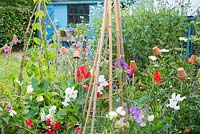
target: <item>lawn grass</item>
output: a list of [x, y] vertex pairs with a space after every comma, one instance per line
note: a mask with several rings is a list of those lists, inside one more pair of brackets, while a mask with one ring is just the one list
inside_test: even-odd
[[[6, 69], [5, 70], [5, 65], [7, 61], [8, 54], [6, 54], [2, 53], [1, 55], [0, 53], [0, 90], [3, 87], [9, 88], [12, 87], [13, 79], [14, 81], [17, 77], [18, 78], [19, 73], [20, 69], [20, 59], [19, 59], [12, 55], [9, 61], [9, 63]], [[8, 71], [5, 71], [6, 70]]]

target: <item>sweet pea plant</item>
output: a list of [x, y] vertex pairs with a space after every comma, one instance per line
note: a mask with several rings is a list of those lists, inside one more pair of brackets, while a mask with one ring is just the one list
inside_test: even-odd
[[[14, 85], [10, 88], [2, 91], [0, 107], [0, 127], [2, 133], [20, 133], [24, 134], [29, 133], [37, 134], [42, 133], [48, 134], [69, 133], [81, 133], [86, 118], [82, 114], [85, 101], [90, 84], [89, 80], [92, 76], [93, 57], [89, 55], [89, 47], [85, 46], [91, 42], [82, 36], [87, 38], [87, 30], [82, 32], [81, 31], [83, 24], [81, 24], [78, 30], [79, 40], [69, 48], [60, 47], [57, 42], [58, 36], [53, 37], [54, 43], [49, 43], [45, 40], [46, 32], [46, 27], [44, 22], [48, 13], [46, 9], [47, 0], [34, 0], [35, 6], [33, 13], [34, 17], [30, 20], [32, 27], [28, 27], [26, 31], [30, 32], [30, 37], [24, 37], [25, 41], [19, 76], [10, 82]], [[97, 111], [95, 121], [95, 129], [96, 133], [128, 133], [132, 134], [155, 133], [199, 133], [199, 121], [200, 117], [198, 113], [200, 108], [199, 97], [199, 84], [196, 79], [196, 64], [180, 59], [179, 55], [180, 53], [176, 48], [172, 47], [170, 49], [160, 48], [156, 55], [148, 49], [143, 50], [146, 63], [133, 58], [131, 58], [136, 61], [136, 65], [139, 61], [143, 68], [139, 67], [134, 69], [131, 64], [121, 58], [119, 63], [116, 59], [113, 62], [113, 84], [109, 85], [107, 69], [108, 64], [104, 58], [100, 64], [100, 74], [97, 83], [92, 83], [97, 85]], [[114, 107], [112, 111], [108, 111], [109, 101], [109, 95], [108, 90], [111, 85], [113, 89], [113, 105]], [[123, 72], [127, 80], [123, 85], [123, 90], [122, 95], [120, 92], [118, 79]], [[10, 54], [12, 45], [8, 45], [3, 48], [5, 53]], [[18, 43], [18, 39], [15, 35], [11, 43], [14, 45]], [[180, 76], [179, 70], [186, 70], [185, 76]], [[33, 37], [33, 33], [37, 31], [40, 33], [40, 37]], [[26, 80], [23, 73], [27, 74], [28, 78]], [[42, 24], [35, 20], [41, 19]], [[92, 124], [90, 119], [87, 126]], [[88, 49], [81, 49], [82, 46]], [[163, 40], [164, 44], [168, 41]], [[88, 129], [86, 133], [90, 133]]]

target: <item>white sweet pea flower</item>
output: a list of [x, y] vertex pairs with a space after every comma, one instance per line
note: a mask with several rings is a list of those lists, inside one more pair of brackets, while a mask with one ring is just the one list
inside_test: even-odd
[[112, 119], [117, 117], [119, 115], [114, 111], [110, 111], [107, 117], [110, 118], [111, 121]]
[[149, 117], [148, 115], [148, 121], [150, 122], [154, 120], [154, 115], [150, 115]]
[[145, 124], [147, 123], [144, 122], [140, 123], [141, 128], [142, 127], [145, 127], [147, 125]]
[[46, 120], [46, 116], [44, 111], [42, 110], [40, 114], [41, 120], [41, 121], [45, 121]]
[[116, 110], [116, 111], [119, 115], [124, 116], [126, 115], [126, 111], [122, 109], [124, 108], [122, 107], [118, 107]]
[[38, 101], [36, 102], [40, 102], [44, 100], [43, 96], [38, 96], [36, 100]]
[[29, 94], [33, 92], [33, 90], [32, 85], [28, 85], [27, 90], [28, 95]]
[[61, 103], [65, 106], [68, 106], [70, 101], [72, 100], [70, 99], [76, 99], [77, 98], [78, 90], [74, 90], [74, 87], [70, 88], [67, 88], [65, 92], [65, 98], [64, 102]]
[[157, 59], [157, 57], [155, 56], [149, 56], [149, 59], [153, 60], [151, 61], [156, 61]]
[[51, 113], [55, 113], [56, 111], [56, 106], [51, 106], [49, 110], [50, 115]]
[[98, 81], [101, 87], [102, 86], [107, 86], [108, 84], [108, 83], [105, 78], [104, 75], [100, 75]]
[[13, 116], [12, 117], [17, 114], [15, 110], [10, 110], [9, 112], [9, 116]]
[[171, 99], [169, 99], [170, 103], [165, 106], [175, 109], [173, 110], [179, 110], [180, 108], [180, 106], [177, 106], [177, 103], [180, 101], [182, 101], [187, 98], [184, 96], [185, 97], [180, 97], [180, 95], [179, 93], [176, 97], [176, 95], [174, 92], [171, 96]]
[[188, 39], [184, 37], [179, 37], [179, 40], [182, 41], [187, 42]]
[[166, 53], [164, 52], [169, 52], [169, 50], [165, 49], [161, 49], [160, 51]]

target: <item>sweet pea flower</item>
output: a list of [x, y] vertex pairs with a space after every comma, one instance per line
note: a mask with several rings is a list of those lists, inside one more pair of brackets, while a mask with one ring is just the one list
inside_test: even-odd
[[11, 109], [12, 111], [12, 106], [11, 105], [7, 105], [6, 108], [6, 110], [10, 111]]
[[42, 102], [44, 100], [43, 96], [38, 96], [37, 98], [37, 102]]
[[161, 49], [160, 51], [165, 53], [166, 51], [166, 53], [170, 51], [166, 49]]
[[153, 60], [151, 61], [156, 61], [157, 59], [157, 57], [155, 56], [149, 56], [149, 59]]
[[[122, 68], [126, 68], [128, 65], [125, 61], [124, 62], [122, 58], [120, 58], [120, 65]], [[114, 67], [118, 67], [118, 61], [117, 59], [114, 63]]]
[[116, 110], [116, 111], [119, 115], [124, 116], [126, 115], [126, 111], [122, 109], [124, 108], [122, 107], [118, 107]]
[[107, 117], [111, 120], [117, 117], [119, 115], [114, 111], [110, 111]]
[[12, 42], [15, 46], [18, 42], [18, 37], [16, 36], [15, 35], [12, 41]]
[[33, 126], [33, 121], [30, 119], [29, 118], [26, 122], [26, 125], [29, 127]]
[[4, 53], [8, 53], [10, 50], [10, 46], [6, 45], [2, 48], [4, 49]]
[[179, 40], [182, 41], [187, 42], [188, 39], [184, 37], [179, 37]]
[[27, 90], [28, 95], [29, 94], [33, 92], [33, 90], [32, 85], [28, 85]]
[[150, 122], [152, 122], [154, 119], [154, 115], [149, 115], [151, 116], [148, 116], [147, 120]]
[[9, 112], [9, 116], [13, 116], [12, 117], [17, 114], [15, 110], [10, 110]]
[[129, 110], [131, 115], [135, 116], [134, 117], [134, 120], [139, 124], [141, 124], [143, 122], [142, 119], [143, 118], [143, 114], [141, 110], [135, 107], [131, 107]]
[[180, 101], [182, 101], [187, 98], [184, 96], [185, 97], [180, 97], [180, 94], [177, 94], [177, 97], [175, 93], [174, 92], [171, 96], [171, 99], [169, 99], [170, 103], [165, 106], [175, 109], [173, 110], [179, 110], [180, 108], [180, 106], [177, 106], [177, 103]]
[[157, 83], [161, 83], [162, 79], [161, 78], [160, 72], [156, 71], [154, 74], [154, 81]]

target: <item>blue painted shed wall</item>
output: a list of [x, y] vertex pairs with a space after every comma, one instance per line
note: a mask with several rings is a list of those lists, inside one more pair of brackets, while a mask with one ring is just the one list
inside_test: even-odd
[[54, 21], [58, 21], [59, 25], [59, 29], [62, 28], [62, 29], [66, 29], [67, 25], [67, 5], [54, 5]]

